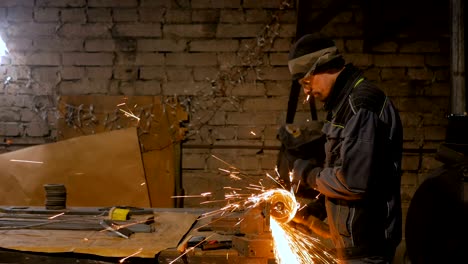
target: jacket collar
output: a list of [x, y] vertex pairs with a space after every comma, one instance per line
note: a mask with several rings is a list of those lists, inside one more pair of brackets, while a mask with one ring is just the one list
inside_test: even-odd
[[343, 99], [350, 93], [353, 87], [354, 82], [362, 75], [362, 71], [357, 68], [351, 64], [347, 64], [343, 70], [338, 76], [332, 89], [329, 97], [325, 102], [324, 107], [326, 111], [330, 111], [337, 112], [342, 104]]

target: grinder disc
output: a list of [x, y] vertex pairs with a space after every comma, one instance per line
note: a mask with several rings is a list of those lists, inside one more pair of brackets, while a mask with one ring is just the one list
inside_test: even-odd
[[295, 198], [293, 194], [283, 189], [276, 189], [271, 191], [271, 195], [269, 196], [268, 200], [270, 204], [270, 216], [280, 223], [287, 223], [293, 219], [298, 209], [298, 205]]

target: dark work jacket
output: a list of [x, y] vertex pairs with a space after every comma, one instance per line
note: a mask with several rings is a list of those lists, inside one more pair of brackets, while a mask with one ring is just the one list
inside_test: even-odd
[[326, 158], [323, 168], [317, 176], [316, 181], [316, 189], [326, 197], [326, 210], [332, 238], [338, 254], [339, 258], [353, 258], [363, 256], [382, 256], [391, 254], [401, 240], [402, 226], [400, 193], [402, 146], [402, 126], [398, 111], [386, 95], [373, 84], [362, 76], [361, 71], [348, 63], [338, 77], [328, 100], [325, 104], [325, 108], [328, 112], [328, 117], [322, 131], [326, 136], [325, 150]]

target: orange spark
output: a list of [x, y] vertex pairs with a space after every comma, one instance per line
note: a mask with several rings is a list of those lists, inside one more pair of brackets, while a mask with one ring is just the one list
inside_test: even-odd
[[279, 264], [291, 264], [300, 263], [299, 256], [293, 250], [293, 246], [290, 244], [291, 240], [285, 229], [275, 220], [271, 217], [270, 226], [272, 233], [274, 244], [275, 256]]
[[211, 195], [211, 193], [203, 193], [199, 195], [187, 195], [175, 196], [171, 196], [171, 198], [194, 198], [207, 197]]
[[43, 164], [43, 162], [41, 161], [23, 160], [10, 159], [10, 161], [15, 162], [30, 163], [39, 164]]
[[57, 214], [48, 218], [49, 219], [53, 219], [65, 214], [65, 212], [63, 212], [58, 214]]
[[183, 256], [187, 254], [189, 252], [193, 250], [198, 246], [209, 239], [209, 238], [213, 236], [215, 234], [211, 234], [211, 235], [207, 237], [192, 247], [189, 248], [185, 250], [185, 252], [180, 255], [169, 263], [170, 264], [174, 263], [175, 262]]
[[223, 160], [216, 156], [212, 154], [211, 156], [221, 162], [227, 165], [231, 168], [235, 169], [237, 168]]
[[127, 259], [140, 253], [141, 251], [142, 253], [143, 248], [140, 248], [138, 251], [126, 257], [121, 259], [120, 261], [119, 259], [119, 263], [122, 263]]
[[333, 255], [329, 253], [329, 249], [323, 245], [321, 241], [310, 234], [306, 234], [294, 228], [287, 224], [278, 223], [275, 219], [271, 218], [270, 225], [273, 237], [275, 256], [278, 264], [302, 264], [317, 263], [330, 264], [337, 263], [337, 259]]
[[235, 190], [240, 191], [243, 189], [239, 188], [235, 188], [228, 186], [224, 186], [223, 189], [224, 189], [232, 190], [237, 191]]
[[140, 121], [140, 118], [135, 115], [130, 111], [126, 111], [122, 109], [119, 109], [120, 111], [124, 113], [126, 117], [130, 117], [134, 118], [138, 121]]

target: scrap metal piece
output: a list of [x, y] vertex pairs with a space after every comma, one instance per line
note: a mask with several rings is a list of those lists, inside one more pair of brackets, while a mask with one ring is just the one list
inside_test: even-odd
[[264, 201], [257, 206], [244, 212], [243, 219], [244, 220], [239, 223], [241, 236], [234, 236], [232, 239], [232, 247], [239, 252], [240, 256], [260, 258], [274, 258], [273, 241], [270, 226], [270, 218], [271, 206], [270, 202]]
[[220, 241], [214, 240], [212, 241], [207, 241], [201, 244], [201, 248], [203, 251], [212, 250], [224, 249], [228, 249], [232, 248], [232, 241], [228, 240], [224, 241]]
[[246, 237], [234, 236], [232, 242], [233, 247], [238, 251], [240, 255], [245, 257], [266, 258], [274, 258], [273, 240], [270, 234], [265, 234], [258, 236], [244, 236]]
[[105, 230], [111, 231], [113, 233], [121, 237], [128, 239], [129, 237], [133, 232], [130, 230], [126, 228], [120, 227], [120, 226], [115, 224], [111, 221], [107, 220], [101, 220], [100, 223], [101, 226], [105, 228]]

